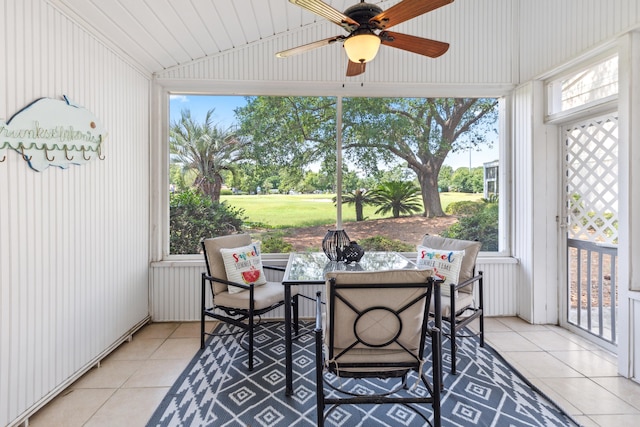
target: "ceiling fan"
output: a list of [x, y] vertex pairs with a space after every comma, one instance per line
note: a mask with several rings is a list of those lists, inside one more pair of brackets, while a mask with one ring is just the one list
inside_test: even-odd
[[443, 55], [448, 49], [450, 44], [438, 41], [410, 35], [388, 31], [389, 28], [453, 2], [455, 0], [404, 0], [384, 11], [376, 5], [362, 1], [346, 9], [344, 13], [340, 12], [321, 0], [288, 0], [291, 2], [342, 27], [350, 34], [336, 36], [286, 50], [276, 53], [277, 57], [284, 58], [342, 41], [349, 58], [346, 76], [356, 76], [365, 72], [366, 63], [374, 58], [381, 44], [426, 56], [434, 58]]

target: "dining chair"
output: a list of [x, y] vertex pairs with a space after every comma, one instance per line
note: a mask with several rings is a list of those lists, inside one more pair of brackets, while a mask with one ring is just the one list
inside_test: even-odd
[[[262, 265], [260, 242], [253, 242], [249, 234], [235, 234], [204, 239], [201, 242], [207, 271], [201, 274], [201, 349], [205, 347], [205, 336], [216, 335], [205, 331], [205, 319], [212, 318], [239, 327], [248, 337], [248, 370], [254, 370], [254, 332], [261, 316], [279, 307], [284, 305], [284, 287], [281, 283], [267, 280], [264, 273], [265, 269], [284, 271], [282, 267]], [[294, 329], [298, 332], [298, 287], [291, 286], [291, 301]], [[210, 299], [206, 296], [208, 287]]]
[[[425, 235], [421, 243], [417, 247], [418, 256], [416, 262], [417, 266], [423, 268], [433, 268], [436, 275], [444, 281], [441, 286], [441, 311], [442, 319], [450, 325], [450, 333], [447, 335], [450, 339], [451, 365], [450, 373], [456, 374], [456, 355], [458, 339], [470, 336], [471, 330], [467, 326], [477, 319], [479, 332], [472, 334], [479, 336], [480, 346], [484, 347], [483, 275], [482, 271], [476, 272], [476, 260], [481, 247], [481, 242], [440, 237], [440, 236]], [[430, 310], [434, 312], [434, 304], [432, 300]]]
[[[321, 292], [317, 293], [315, 338], [317, 425], [321, 427], [334, 410], [341, 405], [378, 404], [400, 404], [415, 412], [427, 425], [440, 426], [440, 340], [440, 330], [429, 327], [429, 304], [433, 288], [432, 270], [411, 269], [370, 272], [343, 271], [326, 273], [326, 318], [322, 312]], [[381, 385], [385, 390], [380, 393], [360, 393], [355, 390], [368, 390], [372, 387], [365, 381], [373, 379], [382, 380]], [[426, 346], [430, 349], [432, 364], [427, 363]], [[432, 414], [425, 413], [423, 405], [431, 405]], [[432, 381], [426, 376], [430, 366]], [[353, 381], [363, 382], [360, 386], [354, 385]]]

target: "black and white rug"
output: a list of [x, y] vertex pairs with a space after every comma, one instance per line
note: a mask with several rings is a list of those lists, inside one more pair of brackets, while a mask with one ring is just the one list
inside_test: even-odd
[[[273, 427], [314, 426], [316, 417], [314, 350], [313, 334], [304, 335], [294, 342], [294, 396], [285, 397], [284, 350], [284, 331], [282, 323], [270, 323], [259, 329], [256, 335], [256, 349], [253, 372], [249, 372], [246, 365], [247, 353], [240, 345], [237, 334], [210, 338], [205, 349], [198, 352], [151, 417], [147, 426], [248, 426]], [[459, 341], [457, 375], [449, 375], [450, 356], [447, 338], [443, 339], [444, 389], [442, 396], [442, 426], [577, 426], [573, 420], [531, 385], [494, 350], [487, 345], [482, 349], [474, 336]], [[345, 405], [333, 410], [326, 426], [422, 426], [423, 422], [417, 415], [400, 405]], [[391, 387], [374, 381], [356, 385], [347, 384], [347, 379], [333, 378], [343, 386], [360, 387], [372, 390]], [[218, 334], [230, 331], [225, 324], [217, 327]], [[424, 389], [417, 387], [412, 393], [426, 393]], [[423, 410], [430, 413], [430, 405]]]

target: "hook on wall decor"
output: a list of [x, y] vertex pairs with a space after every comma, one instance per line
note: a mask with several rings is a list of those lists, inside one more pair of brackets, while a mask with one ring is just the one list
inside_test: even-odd
[[45, 154], [45, 158], [50, 162], [53, 162], [55, 160], [55, 156], [53, 156], [50, 158], [49, 159], [47, 147], [45, 145], [44, 150]]
[[91, 157], [90, 156], [88, 157], [85, 156], [85, 149], [86, 148], [82, 147], [82, 155], [83, 159], [87, 161], [91, 160]]
[[34, 156], [28, 156], [24, 154], [24, 147], [22, 143], [19, 144], [20, 148], [21, 154], [24, 160], [25, 160], [28, 162], [30, 162], [33, 157]]
[[68, 149], [66, 145], [64, 147], [65, 154], [65, 158], [69, 161], [72, 161], [74, 158], [74, 156], [69, 156], [68, 151]]

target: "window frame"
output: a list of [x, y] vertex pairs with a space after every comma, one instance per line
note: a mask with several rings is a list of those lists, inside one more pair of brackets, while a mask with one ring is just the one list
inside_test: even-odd
[[[153, 101], [158, 107], [154, 110], [158, 118], [152, 126], [152, 136], [159, 150], [151, 150], [152, 182], [153, 193], [151, 203], [152, 207], [151, 236], [151, 262], [191, 262], [202, 259], [200, 254], [170, 254], [169, 241], [169, 192], [165, 191], [169, 186], [169, 104], [171, 95], [249, 96], [313, 96], [362, 97], [364, 85], [354, 85], [347, 88], [343, 86], [344, 93], [336, 93], [336, 84], [319, 84], [310, 89], [307, 85], [288, 85], [284, 82], [266, 85], [255, 82], [227, 82], [223, 83], [155, 81]], [[509, 154], [511, 150], [507, 141], [511, 141], [508, 132], [511, 127], [511, 115], [509, 114], [511, 102], [510, 88], [504, 87], [488, 88], [460, 87], [444, 89], [438, 86], [426, 85], [420, 91], [413, 87], [404, 87], [400, 89], [391, 84], [377, 84], [374, 91], [367, 87], [367, 95], [373, 97], [464, 97], [495, 98], [499, 99], [499, 129], [498, 133], [499, 155], [499, 187], [501, 191], [499, 208], [500, 214], [498, 252], [480, 252], [481, 256], [491, 258], [510, 256], [512, 237], [510, 233], [512, 220], [510, 180], [511, 166]], [[265, 254], [274, 259], [281, 259], [285, 254]]]
[[587, 59], [579, 62], [559, 72], [552, 74], [543, 80], [545, 89], [545, 122], [550, 123], [560, 123], [580, 117], [591, 115], [595, 111], [604, 111], [616, 108], [620, 89], [619, 68], [617, 82], [618, 86], [618, 91], [617, 93], [588, 102], [581, 105], [563, 110], [558, 106], [561, 102], [561, 82], [569, 77], [574, 76], [579, 73], [601, 64], [610, 59], [617, 58], [619, 67], [619, 54], [617, 49], [608, 49]]

